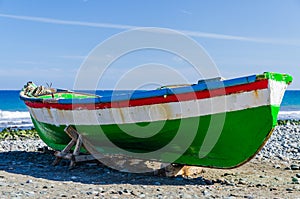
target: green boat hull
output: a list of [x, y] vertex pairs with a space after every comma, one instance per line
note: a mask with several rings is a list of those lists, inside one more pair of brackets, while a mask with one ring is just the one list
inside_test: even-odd
[[[156, 154], [147, 158], [169, 163], [170, 157], [177, 157], [173, 163], [188, 165], [222, 168], [234, 168], [250, 160], [259, 150], [267, 140], [276, 125], [279, 107], [275, 106], [262, 106], [238, 111], [234, 111], [225, 113], [205, 116], [163, 121], [159, 121], [148, 123], [138, 123], [139, 127], [150, 125], [153, 126], [162, 126], [158, 133], [152, 136], [145, 138], [141, 138], [127, 134], [122, 129], [129, 129], [133, 133], [139, 133], [143, 135], [150, 135], [153, 129], [149, 128], [144, 128], [145, 132], [140, 132], [141, 128], [137, 128], [137, 124], [92, 125], [88, 126], [82, 125], [76, 125], [75, 127], [82, 136], [88, 145], [87, 149], [91, 153], [91, 148], [98, 153], [111, 154], [117, 153], [120, 148], [125, 151], [136, 154], [135, 158], [142, 157], [142, 154], [154, 152], [160, 150], [166, 145], [170, 145], [167, 151], [165, 150], [161, 153]], [[40, 122], [32, 118], [35, 127], [40, 137], [47, 145], [55, 150], [62, 150], [69, 143], [70, 139], [64, 131], [65, 125], [57, 126]], [[208, 132], [213, 132], [219, 128], [219, 124], [224, 124], [220, 134], [215, 137], [217, 138], [211, 149], [207, 150], [203, 156], [200, 152]], [[191, 126], [191, 131], [184, 127], [184, 132], [179, 139], [187, 139], [192, 138], [191, 143], [187, 148], [179, 143], [172, 143], [172, 141], [181, 127], [183, 123], [186, 127]], [[109, 139], [110, 144], [104, 141], [104, 136]], [[195, 124], [197, 131], [193, 131]], [[111, 147], [111, 143], [118, 147]]]

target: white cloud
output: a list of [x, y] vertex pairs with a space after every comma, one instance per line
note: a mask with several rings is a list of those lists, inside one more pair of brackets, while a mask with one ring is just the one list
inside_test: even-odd
[[183, 63], [186, 61], [184, 59], [178, 56], [173, 56], [172, 59], [174, 62], [179, 63]]
[[192, 12], [191, 12], [187, 10], [183, 9], [179, 11], [182, 13], [188, 15], [192, 15]]
[[80, 21], [62, 20], [50, 18], [38, 17], [27, 16], [17, 15], [1, 14], [0, 12], [0, 17], [14, 19], [29, 21], [32, 21], [46, 23], [58, 24], [65, 25], [71, 25], [84, 26], [93, 27], [104, 28], [123, 29], [128, 29], [137, 28], [137, 26], [122, 25], [116, 24], [102, 23], [84, 22]]
[[17, 64], [28, 65], [44, 65], [45, 63], [34, 61], [16, 61]]
[[64, 56], [60, 56], [58, 57], [66, 59], [79, 60], [83, 60], [87, 57], [86, 56], [76, 55], [65, 55]]
[[[0, 17], [19, 20], [30, 21], [45, 23], [57, 24], [62, 25], [69, 25], [82, 26], [100, 28], [106, 28], [126, 30], [131, 29], [140, 28], [142, 27], [137, 26], [117, 24], [105, 23], [99, 23], [79, 21], [64, 20], [49, 18], [39, 17], [25, 16], [19, 15], [1, 14], [0, 12]], [[219, 39], [226, 40], [231, 40], [251, 42], [266, 43], [276, 44], [291, 45], [300, 45], [300, 41], [292, 41], [263, 38], [245, 37], [232, 35], [222, 34], [210, 33], [198, 31], [181, 30], [177, 30], [189, 36], [201, 38]]]

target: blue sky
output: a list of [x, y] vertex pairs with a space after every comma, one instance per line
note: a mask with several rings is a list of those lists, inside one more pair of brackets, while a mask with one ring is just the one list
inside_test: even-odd
[[[222, 76], [228, 78], [244, 75], [261, 73], [265, 71], [271, 71], [291, 74], [295, 80], [289, 89], [300, 89], [300, 1], [292, 0], [241, 1], [237, 0], [219, 1], [215, 0], [205, 1], [118, 1], [69, 0], [64, 1], [52, 0], [44, 1], [0, 0], [0, 89], [20, 89], [29, 79], [41, 85], [51, 81], [55, 87], [72, 88], [78, 70], [84, 59], [95, 46], [112, 36], [123, 31], [138, 27], [153, 27], [168, 28], [181, 31], [189, 36], [204, 47], [216, 64]], [[115, 81], [124, 70], [142, 63], [157, 62], [176, 67], [188, 68], [187, 64], [172, 55], [164, 53], [146, 51], [130, 55], [118, 61], [120, 74], [115, 73], [115, 78], [109, 78], [99, 87], [103, 89], [111, 88]], [[190, 82], [194, 84], [198, 77], [191, 74]]]

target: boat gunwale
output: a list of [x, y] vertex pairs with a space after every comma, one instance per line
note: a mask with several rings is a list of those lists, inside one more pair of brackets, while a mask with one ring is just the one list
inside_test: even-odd
[[107, 96], [101, 96], [83, 92], [64, 90], [58, 90], [58, 93], [62, 92], [65, 93], [70, 93], [74, 94], [94, 96], [94, 98], [84, 98], [80, 99], [76, 98], [70, 99], [61, 99], [51, 98], [47, 99], [39, 98], [39, 96], [35, 97], [29, 97], [25, 95], [21, 90], [20, 94], [20, 98], [25, 101], [42, 102], [53, 101], [57, 100], [58, 103], [66, 104], [77, 103], [103, 103], [110, 102], [121, 101], [150, 98], [153, 97], [158, 97], [168, 95], [175, 95], [193, 92], [196, 92], [208, 90], [213, 90], [237, 85], [241, 85], [251, 83], [256, 81], [256, 74], [251, 76], [243, 77], [227, 80], [222, 81], [206, 82], [201, 80], [201, 82], [197, 84], [194, 84], [190, 86], [186, 86], [174, 88], [170, 88], [166, 87], [161, 89], [151, 90], [146, 91], [132, 90], [133, 92], [129, 94], [122, 94]]
[[[57, 93], [68, 93], [81, 95], [92, 96], [85, 98], [73, 98], [69, 99], [61, 98], [49, 98], [45, 99], [37, 97], [29, 97], [25, 95], [21, 90], [20, 95], [20, 99], [26, 102], [49, 103], [56, 103], [65, 105], [72, 104], [88, 104], [111, 103], [120, 102], [124, 101], [141, 100], [151, 98], [160, 97], [164, 97], [172, 95], [178, 95], [205, 91], [212, 92], [215, 90], [224, 90], [230, 87], [238, 86], [248, 84], [254, 83], [255, 82], [271, 80], [284, 82], [288, 84], [289, 83], [284, 81], [285, 76], [291, 77], [285, 74], [269, 73], [265, 73], [261, 75], [253, 75], [226, 80], [220, 81], [222, 80], [211, 81], [199, 80], [198, 84], [194, 84], [189, 86], [185, 86], [173, 88], [164, 87], [159, 89], [153, 90], [144, 91], [138, 90], [134, 90], [129, 94], [129, 93], [106, 96], [101, 96], [93, 94], [75, 91], [71, 91], [67, 90], [57, 89]], [[278, 75], [282, 75], [282, 80], [272, 79], [272, 74]]]

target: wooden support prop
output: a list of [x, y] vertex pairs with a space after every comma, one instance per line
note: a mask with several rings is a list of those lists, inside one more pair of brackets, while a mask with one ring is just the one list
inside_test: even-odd
[[[67, 126], [64, 131], [65, 131], [67, 135], [71, 138], [71, 140], [65, 148], [61, 151], [56, 151], [54, 155], [56, 156], [56, 158], [52, 164], [53, 165], [55, 166], [56, 165], [62, 160], [60, 159], [67, 159], [71, 161], [69, 167], [72, 168], [75, 166], [76, 162], [81, 162], [86, 161], [95, 160], [95, 157], [92, 155], [80, 155], [80, 151], [81, 147], [85, 147], [84, 146], [82, 142], [82, 136], [71, 126]], [[71, 152], [71, 149], [75, 146], [74, 150], [75, 151]]]
[[189, 166], [177, 164], [169, 164], [161, 170], [162, 172], [160, 173], [164, 176], [169, 177], [183, 176], [188, 177], [192, 177], [192, 176], [200, 174], [205, 172], [203, 168], [201, 167], [193, 166]]

